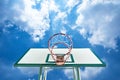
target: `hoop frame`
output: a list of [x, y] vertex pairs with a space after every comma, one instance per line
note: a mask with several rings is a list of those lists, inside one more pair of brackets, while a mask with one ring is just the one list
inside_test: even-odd
[[[52, 57], [56, 63], [56, 58], [54, 56], [58, 57], [56, 56], [58, 55], [54, 53], [53, 50], [56, 45], [61, 44], [62, 44], [68, 48], [68, 52], [65, 52], [67, 53], [63, 55], [63, 57], [67, 56], [64, 61], [64, 63], [65, 63], [67, 59], [68, 59], [73, 46], [73, 44], [72, 39], [66, 34], [62, 33], [59, 33], [55, 34], [49, 38], [48, 43], [48, 48], [52, 56]], [[64, 42], [59, 42], [59, 41], [53, 44], [51, 48], [50, 45], [50, 41], [56, 36], [58, 35], [62, 35], [66, 37], [68, 37], [66, 38], [70, 41], [70, 45], [69, 45]]]

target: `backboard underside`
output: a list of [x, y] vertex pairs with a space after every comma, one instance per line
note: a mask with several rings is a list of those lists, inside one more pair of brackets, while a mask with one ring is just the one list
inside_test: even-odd
[[[23, 55], [24, 56], [20, 58], [16, 64], [15, 62], [15, 66], [19, 66], [21, 67], [24, 66], [22, 67], [30, 66], [37, 67], [44, 66], [49, 67], [53, 66], [52, 67], [56, 66], [60, 67], [57, 65], [56, 65], [50, 54], [49, 50], [46, 48], [32, 48], [28, 50], [28, 52]], [[77, 67], [75, 66], [82, 67], [80, 66], [90, 67], [105, 66], [105, 64], [101, 61], [103, 60], [101, 60], [88, 48], [73, 48], [71, 52], [71, 55], [70, 56], [64, 65], [61, 66], [64, 67], [66, 66], [71, 67]], [[56, 54], [63, 53], [68, 49], [61, 48], [59, 49], [55, 49]]]

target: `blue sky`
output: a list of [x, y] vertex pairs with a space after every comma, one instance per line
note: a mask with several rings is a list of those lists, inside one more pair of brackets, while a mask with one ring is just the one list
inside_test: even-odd
[[[38, 78], [38, 72], [39, 68], [34, 68], [14, 67], [14, 63], [30, 48], [48, 48], [47, 43], [50, 36], [56, 33], [60, 32], [69, 34], [72, 38], [74, 46], [72, 47], [77, 48], [90, 48], [106, 63], [106, 67], [97, 67], [93, 68], [89, 67], [81, 68], [81, 76], [82, 80], [120, 80], [120, 67], [119, 69], [120, 63], [119, 64], [120, 56], [120, 5], [120, 1], [118, 0], [63, 0], [30, 0], [0, 0], [0, 79], [3, 80], [37, 80]], [[50, 69], [48, 73], [49, 77], [48, 76], [47, 80], [72, 80], [72, 71], [68, 69]], [[53, 76], [56, 75], [55, 77]]]

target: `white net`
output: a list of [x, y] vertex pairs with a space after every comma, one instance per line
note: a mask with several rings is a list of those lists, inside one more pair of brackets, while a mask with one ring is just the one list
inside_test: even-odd
[[52, 36], [49, 41], [49, 48], [52, 48], [50, 49], [55, 48], [72, 48], [72, 40], [70, 40], [71, 38], [65, 34], [57, 34], [56, 36], [56, 34]]
[[[48, 43], [48, 47], [51, 53], [52, 57], [56, 62], [56, 64], [60, 65], [58, 64], [61, 63], [59, 64], [64, 64], [64, 63], [67, 59], [68, 58], [70, 53], [72, 49], [73, 43], [72, 45], [72, 40], [68, 35], [61, 33], [56, 33], [58, 34], [54, 34], [49, 40]], [[63, 53], [60, 53], [56, 52], [56, 48], [68, 48], [65, 50], [68, 50]]]

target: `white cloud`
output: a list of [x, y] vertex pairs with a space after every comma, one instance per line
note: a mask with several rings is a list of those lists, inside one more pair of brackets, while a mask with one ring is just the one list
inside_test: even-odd
[[77, 18], [75, 27], [72, 29], [76, 29], [80, 31], [80, 34], [84, 36], [85, 39], [87, 36], [88, 41], [93, 45], [101, 45], [108, 48], [112, 48], [115, 49], [117, 47], [116, 38], [120, 37], [119, 31], [120, 31], [119, 25], [120, 26], [119, 22], [118, 22], [120, 13], [115, 13], [118, 12], [119, 12], [120, 7], [119, 5], [114, 3], [114, 1], [110, 3], [104, 3], [103, 1], [99, 0], [94, 0], [90, 1], [88, 0], [84, 0], [78, 7], [77, 12], [78, 16]]
[[[4, 13], [8, 16], [1, 16], [5, 19], [3, 21], [8, 18], [11, 20], [11, 21], [15, 21], [15, 22], [20, 28], [22, 30], [26, 32], [30, 35], [34, 42], [38, 42], [45, 36], [45, 32], [50, 29], [50, 26], [54, 26], [52, 27], [54, 28], [53, 32], [59, 32], [63, 30], [59, 29], [61, 30], [58, 30], [58, 27], [63, 26], [69, 22], [67, 22], [68, 12], [70, 12], [73, 7], [78, 4], [79, 0], [68, 0], [70, 1], [66, 0], [64, 3], [67, 5], [58, 4], [55, 0], [19, 0], [21, 1], [12, 2], [12, 6], [9, 7], [7, 13]], [[53, 15], [54, 13], [54, 17], [51, 19], [49, 18], [51, 15], [51, 11]], [[10, 13], [13, 12], [13, 13], [10, 18], [9, 17], [8, 13], [10, 12]], [[39, 6], [39, 9], [35, 9], [37, 8], [33, 6], [37, 6], [35, 5]], [[52, 24], [50, 25], [50, 20], [53, 22], [51, 22]], [[3, 1], [6, 2], [8, 5], [8, 1]], [[5, 11], [6, 10], [3, 10], [3, 14]]]
[[14, 27], [14, 23], [10, 21], [6, 21], [5, 26], [6, 28], [13, 27]]
[[80, 34], [82, 34], [84, 38], [86, 38], [87, 30], [86, 32], [85, 28], [81, 28], [83, 29], [80, 29]]
[[71, 8], [74, 7], [77, 3], [78, 5], [79, 0], [67, 0], [67, 5], [65, 6]]
[[86, 67], [85, 70], [81, 70], [80, 75], [81, 73], [81, 78], [86, 80], [90, 80], [94, 77], [98, 75], [100, 73], [101, 73], [104, 68], [102, 67]]
[[59, 6], [53, 1], [55, 0], [50, 0], [49, 5], [49, 7], [50, 11], [59, 12]]
[[[25, 67], [14, 67], [14, 64], [11, 64], [7, 65], [7, 63], [4, 63], [4, 60], [0, 59], [0, 68], [1, 72], [0, 73], [2, 77], [7, 79], [7, 80], [11, 79], [9, 80], [15, 79], [15, 80], [22, 77], [24, 78], [24, 76], [27, 76], [28, 80], [36, 80], [32, 77], [34, 77], [34, 75], [38, 75], [39, 71], [39, 68], [38, 67], [34, 68], [30, 67], [31, 68]], [[13, 75], [14, 75], [14, 76], [13, 77]]]
[[[13, 5], [6, 14], [6, 15], [10, 12], [16, 12], [14, 13], [13, 13], [12, 18], [9, 16], [5, 16], [4, 15], [4, 19], [8, 19], [6, 17], [10, 18], [11, 20], [15, 20], [17, 25], [19, 24], [21, 29], [29, 33], [31, 36], [33, 40], [33, 41], [38, 42], [45, 36], [45, 32], [50, 29], [50, 26], [53, 26], [53, 32], [59, 32], [64, 31], [62, 28], [58, 30], [58, 27], [63, 26], [67, 24], [69, 20], [67, 20], [69, 16], [68, 16], [70, 11], [77, 5], [79, 4], [79, 5], [76, 12], [77, 12], [78, 15], [77, 18], [75, 25], [72, 24], [73, 27], [70, 28], [75, 29], [76, 29], [93, 45], [102, 45], [102, 46], [115, 49], [117, 47], [116, 38], [118, 38], [120, 36], [119, 32], [120, 30], [119, 25], [120, 25], [118, 21], [119, 21], [119, 18], [116, 18], [120, 15], [119, 10], [120, 6], [119, 8], [120, 1], [116, 0], [106, 0], [108, 1], [102, 0], [83, 0], [81, 4], [79, 0], [66, 0], [64, 3], [67, 5], [62, 5], [57, 3], [53, 0], [22, 0], [18, 2], [16, 2], [14, 3], [14, 7]], [[33, 5], [36, 5], [35, 1], [39, 2], [40, 6], [40, 9], [37, 9], [33, 8]], [[54, 13], [55, 13], [52, 21], [50, 25], [50, 19], [48, 18], [52, 15], [49, 15], [51, 11]], [[3, 12], [5, 12], [4, 9]], [[3, 19], [3, 16], [1, 16], [2, 17]], [[21, 4], [22, 3], [24, 4]]]
[[67, 2], [65, 6], [68, 10], [67, 11], [69, 14], [70, 12], [73, 8], [73, 7], [79, 3], [81, 1], [79, 0], [67, 0]]
[[[40, 73], [37, 71], [37, 68], [17, 68], [13, 66], [15, 64], [9, 64], [8, 66], [6, 62], [5, 64], [5, 61], [1, 59], [0, 60], [0, 68], [1, 72], [0, 73], [2, 77], [7, 79], [7, 80], [11, 79], [9, 80], [15, 79], [15, 80], [22, 77], [24, 78], [24, 76], [31, 77], [27, 80], [35, 80], [33, 77], [32, 79], [33, 75]], [[19, 70], [18, 71], [18, 69], [19, 69]], [[13, 77], [13, 75], [14, 75], [14, 76]]]
[[62, 33], [66, 34], [67, 32], [68, 31], [64, 28], [62, 28], [61, 30], [61, 34]]
[[39, 68], [35, 67], [29, 67], [31, 68], [25, 67], [18, 67], [18, 68], [21, 72], [21, 73], [30, 77], [32, 77], [37, 74], [39, 74]]
[[[29, 77], [29, 79], [27, 80], [35, 80], [34, 77], [34, 75], [39, 75], [40, 68], [38, 67], [17, 67], [23, 75], [25, 75]], [[50, 67], [49, 67], [46, 67], [42, 68], [43, 72], [46, 72], [44, 70], [48, 71], [47, 72], [47, 74], [55, 69]]]
[[[54, 22], [53, 22], [52, 26], [58, 26], [60, 21], [61, 26], [63, 24], [67, 24], [67, 19], [66, 21], [67, 15], [67, 11], [69, 10], [62, 11], [64, 10], [59, 9], [64, 5], [57, 5], [55, 1], [53, 0], [47, 1], [49, 0], [38, 1], [36, 2], [40, 2], [40, 8], [39, 10], [37, 9], [32, 8], [33, 5], [37, 5], [36, 4], [34, 0], [23, 0], [23, 5], [24, 7], [19, 6], [22, 4], [17, 5], [19, 4], [16, 5], [16, 3], [13, 7], [13, 9], [15, 9], [19, 14], [19, 16], [14, 16], [15, 21], [17, 21], [21, 26], [20, 28], [25, 31], [29, 33], [31, 35], [34, 42], [39, 42], [42, 38], [43, 40], [44, 34], [45, 36], [45, 31], [49, 30], [50, 26], [49, 22], [50, 24], [49, 14], [51, 11], [55, 13], [56, 14], [54, 18], [53, 19]], [[72, 7], [74, 7], [78, 2], [78, 0], [74, 1], [69, 0], [68, 2], [67, 0], [67, 4], [66, 7], [63, 8], [69, 7], [68, 8], [68, 9], [72, 9]], [[56, 31], [57, 28], [58, 27], [54, 27]], [[71, 4], [73, 3], [73, 5], [69, 5]], [[62, 31], [64, 30], [59, 30]]]
[[67, 16], [66, 12], [58, 12], [58, 14], [56, 15], [54, 20], [56, 21], [57, 20], [64, 20]]
[[116, 4], [120, 4], [120, 0], [103, 0], [103, 1], [105, 4], [110, 3]]
[[[86, 67], [85, 70], [80, 70], [80, 73], [81, 79], [86, 80], [90, 80], [96, 76], [104, 70], [104, 68], [102, 67]], [[71, 68], [72, 69], [67, 68], [69, 69], [64, 69], [64, 73], [66, 77], [67, 76], [69, 79], [73, 79], [73, 69]]]
[[[82, 70], [80, 70], [81, 79], [89, 80], [98, 75], [98, 74], [102, 72], [103, 68], [101, 67], [86, 67], [84, 71]], [[73, 79], [73, 70], [71, 69], [65, 69], [64, 71], [65, 77], [66, 75], [69, 79]]]
[[44, 35], [45, 35], [44, 30], [41, 30], [37, 29], [35, 30], [31, 33], [34, 41], [37, 42], [41, 41], [39, 40], [42, 39]]
[[69, 68], [67, 69], [68, 68], [64, 69], [64, 73], [66, 77], [67, 75], [68, 79], [73, 79], [73, 72], [72, 67], [70, 70]]
[[[41, 9], [39, 10], [32, 8], [33, 5], [35, 5], [35, 1], [33, 0], [23, 0], [24, 6], [23, 10], [20, 6], [15, 9], [20, 13], [20, 16], [19, 17], [15, 17], [15, 19], [23, 24], [21, 28], [23, 30], [24, 30], [30, 34], [35, 42], [37, 42], [41, 40], [45, 34], [45, 30], [46, 32], [49, 28], [50, 27], [49, 22], [50, 22], [49, 17], [49, 7], [48, 2], [47, 0], [43, 0], [40, 5], [41, 5]], [[16, 5], [15, 6], [16, 8]]]

